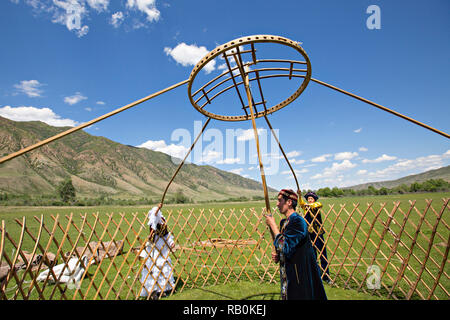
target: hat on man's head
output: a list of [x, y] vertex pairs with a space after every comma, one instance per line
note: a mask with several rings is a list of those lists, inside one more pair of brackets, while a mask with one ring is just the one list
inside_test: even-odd
[[319, 197], [318, 196], [316, 193], [312, 192], [309, 192], [305, 194], [304, 197], [307, 200], [310, 196], [314, 198], [315, 200], [316, 201], [317, 201]]
[[298, 197], [296, 193], [291, 189], [283, 189], [279, 192], [279, 196], [280, 195], [287, 197], [289, 199], [293, 200], [298, 201]]

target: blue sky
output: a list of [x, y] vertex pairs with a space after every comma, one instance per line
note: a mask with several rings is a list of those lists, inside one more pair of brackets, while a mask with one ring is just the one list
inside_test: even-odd
[[[450, 132], [450, 41], [450, 5], [448, 1], [303, 1], [238, 1], [80, 0], [76, 1], [6, 0], [0, 2], [0, 115], [19, 121], [39, 120], [59, 126], [80, 124], [188, 78], [195, 63], [201, 56], [219, 45], [239, 37], [256, 34], [274, 34], [301, 42], [311, 61], [313, 77], [354, 93], [446, 132]], [[450, 164], [450, 143], [446, 138], [337, 92], [311, 82], [296, 101], [270, 116], [273, 127], [277, 129], [283, 146], [292, 161], [302, 188], [339, 187], [374, 181], [389, 180], [445, 166]], [[102, 136], [124, 144], [146, 147], [181, 156], [190, 143], [172, 140], [175, 132], [189, 132], [194, 139], [196, 126], [206, 118], [192, 107], [188, 98], [186, 85], [85, 129], [90, 134]], [[209, 136], [223, 137], [223, 150], [212, 147], [212, 142], [202, 141], [202, 149], [195, 147], [193, 155], [206, 155], [202, 162], [191, 160], [199, 164], [207, 164], [260, 181], [259, 171], [252, 150], [251, 122], [225, 122], [214, 120], [209, 124]], [[277, 159], [277, 170], [267, 175], [267, 183], [274, 188], [295, 187], [284, 161], [272, 153], [278, 150], [274, 147], [263, 151], [267, 159]], [[247, 142], [244, 154], [226, 152], [226, 129], [239, 133], [236, 139]], [[372, 4], [380, 8], [380, 29], [369, 29], [366, 23], [371, 14], [365, 11]], [[257, 128], [268, 129], [263, 119], [257, 119]], [[217, 75], [221, 72], [217, 63], [210, 72]], [[282, 90], [282, 85], [274, 84], [272, 90]], [[262, 131], [263, 135], [270, 141], [270, 133]]]

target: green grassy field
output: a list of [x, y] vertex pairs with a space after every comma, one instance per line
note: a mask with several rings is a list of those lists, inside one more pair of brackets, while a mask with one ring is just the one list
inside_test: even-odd
[[[152, 206], [106, 206], [84, 207], [28, 207], [0, 206], [0, 220], [10, 221], [16, 218], [24, 216], [29, 217], [37, 216], [42, 214], [47, 215], [53, 214], [88, 213], [124, 213], [147, 212]], [[351, 205], [355, 203], [363, 204], [372, 203], [376, 204], [385, 203], [389, 204], [398, 201], [405, 203], [411, 200], [416, 200], [422, 204], [426, 198], [442, 204], [442, 199], [450, 197], [450, 192], [445, 193], [424, 193], [375, 196], [355, 197], [329, 198], [320, 199], [325, 208], [331, 205], [339, 205], [344, 204]], [[264, 208], [264, 200], [259, 201], [237, 202], [229, 202], [225, 203], [219, 202], [192, 204], [169, 204], [164, 206], [163, 210], [175, 210], [192, 208], [199, 209], [216, 209], [214, 210], [234, 208], [238, 209], [251, 208]], [[272, 207], [276, 207], [276, 200], [271, 200]]]
[[[261, 250], [253, 252], [250, 246], [237, 250], [216, 250], [209, 253], [207, 257], [188, 254], [179, 260], [185, 267], [177, 272], [184, 276], [191, 275], [183, 291], [178, 291], [168, 299], [252, 299], [278, 298], [279, 286], [277, 275], [270, 284], [266, 276], [262, 279], [257, 275], [261, 268], [261, 261], [268, 261], [268, 251]], [[179, 222], [171, 228], [179, 243], [188, 244], [197, 240], [196, 235], [206, 231], [213, 238], [224, 233], [231, 239], [258, 237], [255, 231], [247, 232], [248, 227], [257, 223], [258, 219], [248, 214], [253, 207], [259, 213], [264, 205], [263, 201], [248, 202], [168, 205], [162, 210], [166, 216], [171, 212], [168, 222], [169, 226], [176, 221]], [[89, 213], [87, 221], [91, 227], [94, 220], [92, 213], [98, 213], [104, 225], [108, 214], [121, 215], [130, 221], [136, 212], [142, 221], [150, 207], [145, 206], [123, 207], [102, 206], [100, 207], [0, 207], [0, 220], [4, 220], [9, 235], [17, 242], [20, 236], [20, 228], [14, 220], [26, 217], [26, 225], [33, 234], [37, 234], [39, 225], [33, 216], [43, 216], [46, 225], [50, 230], [54, 221], [51, 216], [59, 215], [63, 230], [67, 223], [67, 215], [73, 214], [73, 221], [79, 226], [82, 220], [80, 214]], [[344, 238], [351, 239], [351, 232], [360, 218], [359, 212], [364, 213], [369, 203], [373, 204], [373, 212], [369, 210], [368, 221], [380, 210], [380, 203], [386, 203], [386, 211], [382, 210], [380, 216], [384, 222], [395, 201], [401, 201], [400, 208], [405, 215], [410, 207], [409, 200], [417, 200], [415, 207], [420, 212], [424, 212], [427, 198], [433, 200], [433, 208], [438, 212], [442, 206], [442, 198], [450, 198], [450, 193], [429, 193], [423, 194], [337, 198], [320, 199], [326, 212], [330, 211], [333, 215], [340, 212], [343, 218], [338, 219], [335, 229], [343, 228], [348, 216], [353, 214], [353, 218], [348, 221]], [[86, 292], [88, 285], [93, 287], [86, 293], [87, 298], [129, 299], [134, 297], [126, 294], [128, 287], [121, 287], [120, 283], [124, 281], [113, 272], [123, 264], [122, 273], [134, 278], [140, 263], [133, 264], [133, 255], [127, 259], [124, 255], [105, 260], [101, 268], [88, 269], [91, 276], [96, 273], [101, 275], [82, 282], [82, 291]], [[221, 284], [225, 277], [220, 271], [236, 276], [226, 263], [232, 261], [238, 266], [245, 264], [244, 257], [253, 253], [254, 257], [250, 261], [251, 268], [247, 275], [236, 283], [232, 281], [225, 285]], [[330, 299], [371, 299], [376, 297], [359, 293], [354, 290], [346, 290], [327, 286], [327, 293]], [[429, 224], [424, 224], [418, 242], [426, 249], [425, 237], [430, 235], [436, 214], [430, 209], [426, 216]], [[432, 278], [429, 273], [434, 274], [439, 270], [435, 264], [427, 263], [427, 270], [417, 288], [422, 290], [433, 285]], [[339, 253], [348, 251], [349, 241], [340, 241], [338, 247], [332, 241], [328, 245], [329, 250], [336, 251], [336, 262], [343, 258]], [[116, 231], [118, 235], [127, 231], [128, 225], [124, 223], [117, 226], [112, 224], [103, 240], [109, 241]], [[414, 226], [419, 222], [419, 215], [413, 209], [405, 229], [408, 234], [414, 234]], [[71, 228], [63, 246], [63, 251], [70, 249], [79, 232]], [[411, 270], [406, 270], [406, 275], [413, 280], [421, 266], [419, 262], [411, 257]], [[361, 241], [353, 241], [350, 258], [362, 250], [372, 251], [372, 247], [363, 248]], [[46, 287], [45, 296], [57, 299], [62, 295], [55, 285]], [[24, 249], [31, 252], [35, 242], [26, 234], [23, 244]], [[228, 227], [224, 230], [220, 230], [221, 224], [213, 226], [210, 210]], [[441, 222], [438, 231], [444, 238], [448, 240], [449, 231]], [[365, 265], [359, 265], [355, 271], [355, 276], [361, 278], [365, 275]], [[446, 290], [450, 290], [450, 282], [444, 274], [440, 280]], [[14, 249], [7, 240], [5, 251], [11, 258], [14, 254]], [[449, 298], [439, 286], [434, 293], [441, 299]], [[214, 264], [215, 268], [199, 268], [198, 265], [204, 264], [205, 259]], [[424, 256], [424, 252], [415, 249], [414, 256], [420, 261]], [[404, 216], [397, 211], [394, 217], [400, 225]], [[447, 210], [443, 215], [443, 220], [448, 227], [450, 220]], [[58, 228], [55, 233], [56, 239], [62, 239], [63, 232]], [[398, 245], [398, 251], [402, 256], [406, 255], [405, 247]], [[137, 292], [140, 283], [136, 282], [128, 284]], [[443, 247], [432, 248], [431, 255], [435, 254], [434, 250], [445, 251], [445, 242]], [[360, 228], [367, 232], [370, 223], [364, 222]], [[235, 214], [230, 217], [225, 215], [231, 208], [235, 208]], [[391, 228], [393, 232], [398, 232], [400, 226], [392, 223]], [[8, 286], [10, 294], [14, 295], [14, 282]], [[44, 234], [40, 242], [46, 244], [49, 238]], [[388, 286], [392, 280], [386, 277], [382, 279]], [[37, 300], [38, 296], [34, 289], [30, 296]], [[383, 228], [381, 224], [374, 228], [381, 233]], [[100, 295], [95, 297], [95, 288], [100, 288]], [[92, 230], [87, 226], [85, 230], [86, 237]], [[325, 229], [330, 232], [331, 226], [325, 222]], [[74, 293], [69, 291], [64, 295], [71, 298]], [[208, 273], [213, 274], [207, 281], [203, 281]], [[131, 244], [126, 243], [125, 252], [129, 250]], [[399, 284], [407, 290], [408, 283]], [[188, 214], [193, 207], [196, 215]], [[358, 209], [353, 211], [355, 203], [359, 203]], [[56, 249], [55, 244], [51, 244], [50, 251]], [[80, 238], [79, 245], [84, 244], [84, 238]], [[349, 287], [353, 289], [356, 285], [350, 282]], [[97, 228], [102, 231], [103, 225], [98, 224]], [[136, 230], [141, 226], [135, 221]], [[245, 217], [238, 219], [242, 211]], [[202, 288], [188, 289], [196, 285]], [[224, 208], [223, 215], [217, 214]], [[331, 274], [337, 271], [331, 267]], [[31, 281], [28, 275], [24, 281]], [[393, 259], [391, 263], [401, 263]], [[448, 265], [444, 268], [448, 275]], [[396, 292], [401, 299], [403, 294]], [[388, 234], [386, 238], [393, 243]], [[421, 298], [413, 294], [414, 299]], [[383, 266], [384, 260], [378, 263]], [[275, 207], [275, 201], [270, 202]], [[346, 211], [341, 211], [344, 205]], [[382, 295], [386, 293], [381, 289]], [[387, 271], [391, 270], [389, 265]]]

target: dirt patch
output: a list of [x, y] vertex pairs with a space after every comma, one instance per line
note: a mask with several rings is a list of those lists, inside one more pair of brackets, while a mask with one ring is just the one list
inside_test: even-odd
[[206, 240], [193, 243], [193, 246], [212, 247], [241, 247], [253, 245], [257, 244], [257, 241], [252, 239], [243, 239], [237, 240], [218, 238], [213, 238]]

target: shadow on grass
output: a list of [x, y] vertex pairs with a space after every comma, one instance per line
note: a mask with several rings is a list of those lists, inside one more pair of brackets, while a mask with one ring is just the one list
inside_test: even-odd
[[195, 288], [198, 290], [212, 294], [220, 297], [223, 298], [231, 300], [279, 300], [280, 298], [280, 293], [278, 292], [262, 293], [258, 294], [250, 295], [243, 297], [238, 298], [234, 297], [215, 291], [203, 288]]
[[241, 300], [280, 300], [280, 293], [278, 292], [273, 292], [269, 293], [265, 293], [252, 295], [242, 298]]

